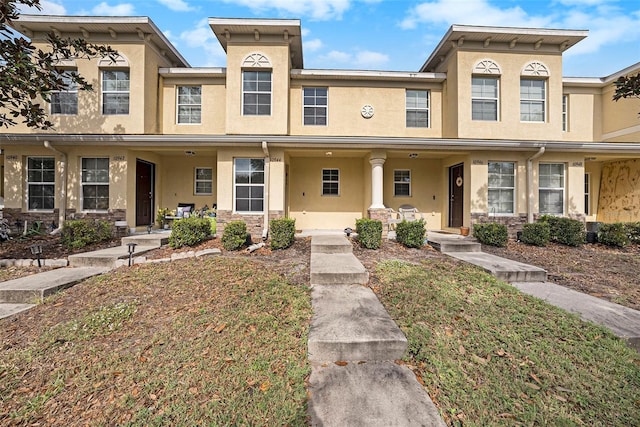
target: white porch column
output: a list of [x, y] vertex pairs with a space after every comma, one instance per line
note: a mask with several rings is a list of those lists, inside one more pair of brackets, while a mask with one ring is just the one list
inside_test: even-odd
[[372, 194], [372, 203], [369, 209], [384, 209], [385, 207], [383, 203], [383, 168], [386, 158], [386, 153], [374, 153], [371, 154], [370, 162], [372, 169], [371, 173], [372, 179], [372, 184], [371, 188]]

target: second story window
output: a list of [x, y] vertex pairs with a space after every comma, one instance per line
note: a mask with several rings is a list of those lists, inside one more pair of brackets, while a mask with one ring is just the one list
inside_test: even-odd
[[55, 91], [51, 93], [51, 115], [76, 115], [78, 112], [78, 86], [72, 79], [72, 74], [76, 70], [65, 70], [59, 74], [59, 76], [67, 87], [67, 89], [63, 91]]
[[102, 70], [102, 113], [106, 115], [124, 115], [129, 114], [130, 82], [129, 70]]
[[304, 125], [319, 125], [323, 126], [327, 125], [328, 107], [328, 88], [303, 88], [303, 121]]
[[491, 121], [497, 121], [498, 119], [499, 80], [497, 77], [472, 77], [472, 120]]
[[406, 90], [406, 127], [420, 127], [429, 128], [429, 92], [425, 90]]
[[177, 124], [201, 124], [201, 86], [178, 86], [177, 91]]
[[546, 92], [545, 88], [546, 84], [546, 80], [532, 79], [528, 79], [522, 78], [520, 82], [520, 102], [521, 110], [520, 117], [522, 122], [544, 122], [546, 115]]
[[243, 99], [243, 105], [242, 107], [243, 115], [271, 115], [272, 83], [272, 71], [243, 71], [242, 75], [243, 83], [242, 91]]

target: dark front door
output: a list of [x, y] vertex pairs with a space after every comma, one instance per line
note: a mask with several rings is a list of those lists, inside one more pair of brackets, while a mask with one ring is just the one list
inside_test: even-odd
[[154, 220], [152, 207], [154, 203], [153, 197], [154, 179], [154, 173], [155, 165], [138, 159], [136, 163], [136, 226], [145, 226], [153, 223]]
[[449, 191], [450, 195], [449, 208], [449, 227], [459, 227], [463, 225], [463, 208], [464, 186], [464, 179], [463, 175], [464, 169], [464, 164], [458, 164], [449, 168]]

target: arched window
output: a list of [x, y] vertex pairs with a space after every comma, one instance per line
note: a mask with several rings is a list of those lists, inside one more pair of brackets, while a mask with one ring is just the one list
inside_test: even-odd
[[494, 74], [501, 75], [501, 70], [498, 64], [494, 61], [490, 59], [483, 59], [476, 64], [473, 69], [474, 74]]
[[253, 53], [244, 58], [242, 65], [243, 68], [271, 68], [272, 66], [270, 61], [265, 55], [258, 53]]
[[124, 55], [120, 54], [116, 58], [105, 57], [99, 60], [98, 64], [101, 69], [102, 109], [102, 113], [106, 115], [129, 115], [130, 91], [130, 79], [129, 62]]
[[526, 64], [521, 73], [521, 75], [526, 76], [533, 76], [548, 77], [549, 73], [548, 68], [543, 63], [534, 61]]
[[472, 83], [472, 120], [491, 121], [499, 121], [499, 85], [501, 70], [498, 64], [494, 61], [490, 59], [484, 59], [476, 63], [473, 68]]
[[258, 53], [253, 53], [244, 58], [242, 65], [242, 115], [271, 115], [272, 93], [272, 66], [271, 62], [265, 55]]
[[526, 64], [522, 69], [520, 82], [521, 108], [520, 119], [524, 122], [546, 122], [546, 95], [547, 91], [546, 87], [549, 74], [549, 69], [542, 63], [537, 61], [533, 61]]

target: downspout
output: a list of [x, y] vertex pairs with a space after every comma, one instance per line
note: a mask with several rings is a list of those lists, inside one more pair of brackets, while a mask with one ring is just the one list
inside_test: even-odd
[[545, 153], [545, 147], [543, 146], [539, 148], [538, 152], [531, 157], [527, 159], [527, 195], [528, 193], [527, 221], [529, 223], [533, 223], [533, 166], [533, 161], [541, 156]]
[[48, 149], [60, 155], [61, 159], [61, 165], [62, 181], [60, 193], [60, 197], [59, 218], [58, 227], [50, 233], [52, 234], [57, 234], [61, 232], [66, 216], [66, 212], [67, 198], [66, 194], [67, 184], [67, 154], [53, 147], [48, 140], [44, 140], [44, 146]]
[[264, 176], [264, 203], [263, 207], [264, 211], [264, 222], [262, 234], [262, 239], [266, 241], [268, 237], [269, 225], [269, 198], [270, 176], [270, 159], [267, 141], [262, 141], [262, 149], [265, 155]]

